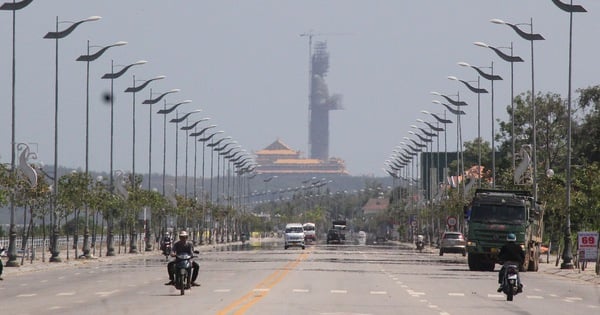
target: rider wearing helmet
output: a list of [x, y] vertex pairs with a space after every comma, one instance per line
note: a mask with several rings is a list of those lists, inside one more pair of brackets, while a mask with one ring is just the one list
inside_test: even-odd
[[[179, 254], [183, 254], [186, 253], [192, 256], [194, 255], [193, 244], [192, 242], [188, 241], [188, 233], [185, 231], [181, 231], [179, 234], [179, 240], [173, 244], [172, 249], [171, 256], [175, 257]], [[176, 260], [170, 261], [167, 266], [167, 269], [170, 281], [164, 285], [174, 285], [174, 277]], [[196, 281], [199, 271], [199, 264], [192, 260], [192, 276], [191, 280], [192, 282], [192, 286], [200, 286]]]
[[[507, 242], [501, 249], [499, 255], [499, 259], [503, 264], [498, 277], [498, 282], [500, 286], [497, 291], [500, 292], [502, 291], [502, 281], [504, 276], [506, 263], [510, 261], [518, 263], [519, 268], [523, 265], [525, 258], [525, 254], [523, 250], [520, 245], [516, 244], [516, 235], [512, 233], [509, 233], [506, 238]], [[522, 289], [522, 283], [519, 284], [519, 291], [523, 290]]]

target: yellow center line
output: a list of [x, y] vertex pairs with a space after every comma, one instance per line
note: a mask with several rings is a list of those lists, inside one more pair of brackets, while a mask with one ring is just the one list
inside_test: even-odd
[[310, 253], [308, 252], [303, 252], [293, 261], [286, 264], [281, 268], [276, 270], [264, 279], [252, 289], [252, 290], [230, 304], [218, 312], [217, 315], [224, 315], [228, 314], [235, 309], [238, 309], [232, 314], [238, 315], [245, 314], [246, 311], [268, 294], [269, 290], [282, 280], [290, 271], [300, 264], [303, 260], [307, 258]]

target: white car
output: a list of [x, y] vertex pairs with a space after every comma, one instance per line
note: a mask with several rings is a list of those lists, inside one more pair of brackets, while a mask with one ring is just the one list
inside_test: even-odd
[[285, 232], [285, 239], [284, 248], [287, 249], [290, 247], [295, 246], [305, 249], [305, 243], [304, 236], [305, 238], [304, 232], [303, 225], [299, 223], [290, 223], [286, 225]]

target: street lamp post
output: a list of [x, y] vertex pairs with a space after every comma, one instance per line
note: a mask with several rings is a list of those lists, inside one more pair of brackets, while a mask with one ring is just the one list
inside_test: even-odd
[[[468, 104], [464, 101], [460, 101], [460, 97], [457, 92], [457, 99], [455, 100], [445, 95], [441, 94], [437, 92], [430, 92], [434, 95], [441, 96], [453, 105], [457, 107], [456, 110], [447, 104], [441, 102], [436, 100], [431, 101], [434, 103], [443, 105], [452, 113], [456, 115], [457, 119], [457, 153], [456, 151], [457, 159], [457, 181], [459, 175], [464, 174], [464, 163], [463, 152], [462, 135], [462, 131], [461, 116], [466, 114], [460, 108], [461, 106], [465, 106]], [[464, 180], [460, 182], [462, 182], [464, 191]], [[459, 183], [457, 182], [457, 187], [459, 187]]]
[[587, 11], [582, 5], [573, 5], [571, 0], [569, 5], [557, 0], [552, 0], [553, 3], [562, 10], [568, 12], [570, 17], [569, 22], [569, 37], [568, 80], [567, 116], [568, 122], [567, 146], [566, 181], [566, 204], [567, 210], [564, 240], [565, 244], [564, 250], [562, 255], [563, 261], [561, 265], [561, 269], [573, 269], [574, 267], [572, 261], [573, 260], [571, 245], [571, 222], [570, 217], [571, 195], [571, 156], [572, 152], [571, 143], [572, 132], [571, 107], [571, 95], [572, 61], [572, 43], [573, 13], [582, 13]]
[[481, 187], [481, 148], [482, 141], [480, 132], [481, 132], [480, 97], [481, 93], [489, 93], [486, 89], [480, 87], [480, 76], [478, 76], [477, 81], [477, 87], [472, 86], [468, 81], [461, 80], [454, 76], [448, 76], [448, 79], [458, 81], [462, 83], [472, 92], [477, 94], [477, 112], [478, 122], [477, 126], [478, 150], [478, 175], [480, 178], [478, 178], [478, 187]]
[[494, 97], [494, 81], [498, 80], [502, 80], [502, 77], [494, 74], [494, 65], [492, 61], [490, 68], [492, 73], [487, 73], [482, 71], [479, 67], [471, 65], [465, 62], [459, 62], [459, 66], [469, 67], [477, 71], [480, 76], [490, 81], [491, 81], [491, 109], [492, 137], [491, 141], [492, 151], [492, 187], [495, 188], [496, 170], [495, 163], [495, 132]]
[[[110, 172], [109, 179], [110, 187], [114, 186], [113, 185], [113, 164], [114, 154], [113, 150], [114, 146], [114, 98], [114, 80], [120, 77], [130, 68], [136, 65], [142, 65], [148, 62], [144, 60], [141, 60], [123, 67], [121, 70], [115, 73], [114, 70], [114, 62], [115, 61], [111, 60], [111, 72], [103, 75], [102, 79], [110, 79]], [[135, 180], [132, 177], [132, 184]]]
[[[125, 91], [127, 93], [132, 93], [132, 154], [132, 176], [134, 179], [136, 174], [135, 170], [136, 134], [136, 110], [135, 112], [136, 104], [135, 95], [146, 87], [150, 83], [154, 81], [163, 79], [166, 77], [162, 75], [152, 78], [145, 81], [140, 85], [136, 87], [136, 79], [134, 74], [132, 83], [133, 83], [132, 87], [128, 87]], [[148, 189], [150, 192], [150, 178], [148, 178]], [[132, 189], [135, 189], [135, 186], [132, 186]], [[131, 185], [134, 185], [133, 181]]]
[[[204, 155], [205, 149], [205, 143], [208, 141], [212, 141], [211, 139], [218, 134], [224, 133], [224, 131], [220, 130], [211, 134], [206, 137], [197, 140], [203, 142], [203, 149], [202, 172], [202, 190], [204, 214], [204, 223], [205, 229], [210, 228], [208, 225], [208, 217], [206, 209], [206, 205], [205, 186], [205, 153]], [[211, 185], [210, 189], [211, 199], [212, 204], [212, 182], [213, 168], [213, 164], [212, 149], [211, 151], [211, 172], [210, 170], [211, 178]], [[212, 232], [207, 234], [207, 238], [208, 237], [207, 241], [209, 244], [212, 243]], [[204, 132], [207, 129], [213, 126], [208, 126], [200, 132]]]
[[[150, 105], [149, 108], [149, 151], [149, 155], [148, 183], [150, 188], [151, 176], [151, 159], [152, 137], [152, 105], [156, 104], [161, 100], [167, 95], [172, 93], [176, 93], [180, 91], [180, 89], [172, 89], [168, 91], [161, 94], [153, 99], [151, 98], [143, 101], [142, 103]], [[163, 167], [162, 190], [162, 195], [165, 196], [165, 162], [164, 160], [166, 152], [166, 115], [164, 115], [163, 120]], [[152, 97], [152, 90], [150, 90], [150, 97]], [[166, 101], [163, 109], [166, 110]]]
[[[187, 162], [188, 160], [187, 156], [188, 146], [188, 142], [190, 135], [188, 130], [194, 129], [196, 132], [196, 126], [201, 122], [206, 121], [211, 119], [209, 117], [205, 117], [195, 122], [190, 125], [186, 125], [180, 129], [186, 131], [186, 155], [185, 188], [185, 194], [187, 197], [188, 166]], [[197, 142], [195, 142], [194, 147], [194, 173], [193, 196], [195, 201], [197, 196], [196, 185], [196, 179], [197, 171], [196, 173], [197, 153]]]
[[58, 51], [58, 40], [66, 37], [78, 27], [81, 24], [85, 22], [96, 21], [102, 18], [98, 16], [91, 16], [83, 20], [72, 22], [69, 27], [61, 31], [58, 28], [60, 22], [57, 15], [56, 20], [56, 31], [47, 33], [44, 37], [44, 39], [55, 39], [55, 82], [54, 99], [55, 103], [54, 114], [54, 161], [53, 170], [54, 174], [53, 181], [53, 188], [52, 213], [51, 217], [52, 229], [52, 235], [50, 245], [51, 256], [49, 259], [50, 262], [60, 262], [61, 260], [59, 256], [60, 252], [58, 246], [58, 227], [57, 216], [58, 182], [58, 99]]
[[[533, 199], [535, 203], [537, 200], [537, 131], [536, 126], [537, 124], [535, 98], [536, 98], [534, 80], [534, 48], [533, 43], [537, 40], [544, 40], [543, 36], [539, 34], [533, 33], [533, 22], [531, 18], [529, 23], [512, 24], [499, 19], [493, 19], [489, 21], [495, 24], [503, 24], [510, 27], [522, 38], [530, 42], [531, 60], [531, 96], [532, 118], [532, 137], [533, 139], [532, 144], [533, 148], [532, 152], [533, 166], [533, 174], [532, 178], [533, 190]], [[530, 26], [530, 33], [525, 32], [518, 27], [522, 24]]]
[[[144, 59], [125, 66], [119, 71], [115, 73], [114, 70], [114, 63], [111, 59], [111, 72], [103, 75], [101, 79], [110, 79], [110, 105], [111, 109], [110, 120], [110, 159], [109, 186], [112, 193], [114, 185], [113, 163], [114, 157], [114, 107], [114, 80], [125, 74], [131, 67], [148, 63]], [[125, 92], [133, 92], [132, 120], [132, 126], [133, 130], [132, 135], [133, 139], [132, 148], [132, 171], [131, 178], [132, 192], [135, 192], [136, 188], [135, 181], [135, 91], [138, 90], [135, 86], [135, 76], [133, 76], [133, 88], [126, 89]], [[107, 227], [107, 256], [114, 256], [113, 235], [113, 219], [110, 215], [106, 218], [108, 222]], [[147, 81], [146, 84], [154, 80], [164, 78], [162, 77], [158, 77]], [[141, 90], [145, 85], [143, 85], [139, 90]], [[149, 246], [149, 241], [145, 243]]]
[[[86, 62], [86, 113], [85, 158], [85, 170], [86, 178], [89, 174], [89, 72], [90, 62], [95, 60], [104, 54], [109, 48], [113, 47], [126, 45], [128, 42], [120, 41], [115, 43], [101, 48], [94, 54], [90, 54], [90, 44], [88, 39], [87, 44], [87, 55], [81, 55], [75, 60]], [[89, 208], [86, 203], [85, 210], [85, 225], [84, 232], [83, 255], [87, 258], [91, 258], [89, 243]], [[112, 183], [110, 184], [110, 189], [113, 190]], [[112, 172], [110, 176], [112, 177]]]
[[[169, 122], [175, 124], [175, 191], [177, 194], [178, 190], [178, 159], [179, 161], [178, 152], [178, 147], [179, 149], [178, 143], [178, 139], [179, 123], [183, 121], [188, 118], [191, 114], [197, 113], [202, 111], [201, 109], [197, 109], [185, 114], [181, 117], [180, 118], [178, 112], [176, 112], [176, 118], [171, 119]], [[187, 156], [187, 144], [186, 146], [186, 158]], [[188, 99], [187, 103], [191, 102]], [[187, 187], [186, 189], [186, 196], [187, 194]]]
[[[512, 157], [512, 167], [513, 173], [516, 169], [515, 154], [515, 135], [514, 130], [515, 126], [514, 117], [514, 62], [523, 62], [523, 59], [521, 57], [513, 55], [513, 44], [512, 41], [510, 47], [494, 47], [482, 42], [474, 42], [475, 45], [481, 47], [488, 48], [495, 52], [497, 56], [498, 56], [505, 61], [510, 63], [511, 69], [511, 127], [511, 135], [512, 149], [511, 153]], [[510, 55], [505, 54], [499, 49], [504, 48], [510, 49]]]
[[[0, 6], [0, 10], [12, 11], [12, 75], [11, 104], [11, 173], [14, 179], [16, 177], [16, 165], [15, 161], [16, 155], [15, 149], [16, 143], [15, 137], [16, 117], [15, 89], [16, 85], [16, 39], [16, 11], [22, 9], [31, 3], [34, 0], [25, 0], [18, 2], [14, 0], [11, 2], [6, 2]], [[15, 193], [12, 189], [10, 199], [10, 218], [9, 237], [8, 260], [6, 264], [7, 267], [14, 267], [18, 266], [16, 251], [16, 235], [17, 237], [15, 222], [15, 204], [14, 206]]]

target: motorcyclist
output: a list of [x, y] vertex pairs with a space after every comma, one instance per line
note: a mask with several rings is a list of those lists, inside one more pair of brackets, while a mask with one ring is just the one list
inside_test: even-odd
[[[525, 254], [523, 250], [520, 245], [516, 244], [516, 235], [510, 232], [507, 236], [507, 243], [504, 245], [502, 247], [499, 254], [499, 260], [502, 261], [503, 265], [500, 271], [499, 270], [498, 282], [500, 286], [497, 291], [500, 292], [502, 291], [502, 285], [504, 274], [506, 271], [507, 262], [514, 262], [518, 263], [518, 267], [522, 266], [524, 262], [525, 258]], [[519, 283], [518, 292], [522, 292], [522, 283], [519, 278]]]
[[[184, 254], [186, 253], [193, 257], [194, 254], [193, 243], [188, 240], [188, 233], [185, 231], [181, 231], [179, 234], [179, 241], [175, 242], [172, 247], [170, 256], [175, 257], [180, 254]], [[167, 264], [167, 269], [170, 281], [164, 284], [167, 285], [172, 285], [176, 282], [174, 281], [175, 273], [175, 266], [177, 259], [172, 261]], [[199, 264], [192, 260], [192, 271], [191, 286], [201, 286], [196, 281], [199, 271]]]
[[162, 241], [161, 246], [161, 250], [164, 252], [166, 252], [167, 248], [167, 244], [169, 246], [171, 246], [172, 240], [170, 234], [167, 232], [163, 238]]

